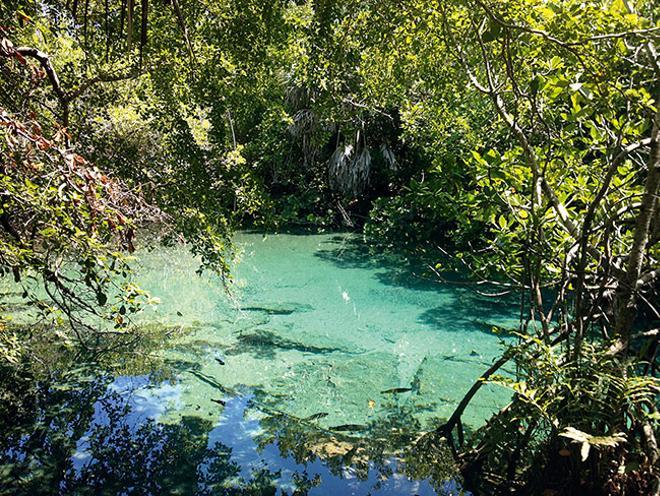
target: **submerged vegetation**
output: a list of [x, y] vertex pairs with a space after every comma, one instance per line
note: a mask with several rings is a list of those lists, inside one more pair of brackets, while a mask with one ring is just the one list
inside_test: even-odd
[[[277, 491], [268, 472], [246, 481], [221, 445], [205, 444], [211, 427], [191, 418], [179, 424], [147, 423], [134, 432], [121, 424], [123, 402], [107, 400], [111, 376], [168, 371], [168, 362], [153, 351], [187, 330], [140, 324], [140, 314], [159, 301], [132, 280], [135, 248], [184, 244], [199, 260], [199, 272], [218, 274], [230, 296], [237, 288], [230, 270], [236, 253], [231, 234], [239, 229], [349, 229], [362, 233], [373, 249], [401, 251], [426, 261], [428, 279], [464, 287], [501, 305], [504, 298], [519, 301], [519, 321], [501, 351], [448, 417], [429, 430], [396, 435], [398, 425], [341, 424], [332, 432], [307, 429], [310, 419], [283, 427], [277, 414], [262, 423], [282, 451], [301, 461], [311, 454], [369, 470], [369, 460], [384, 462], [382, 445], [395, 438], [414, 478], [452, 479], [455, 467], [474, 494], [658, 494], [658, 293], [660, 153], [660, 77], [658, 4], [647, 0], [453, 0], [449, 1], [243, 0], [8, 0], [0, 6], [0, 271], [3, 278], [0, 348], [1, 493], [134, 493], [269, 494]], [[321, 355], [362, 351], [306, 343], [256, 327], [242, 331], [227, 355], [273, 353], [273, 349]], [[462, 419], [482, 385], [490, 382], [510, 390], [510, 401], [478, 430], [469, 430]], [[304, 303], [245, 306], [244, 311], [267, 318], [308, 311]], [[87, 430], [96, 463], [75, 471], [70, 465], [76, 442]], [[109, 422], [89, 427], [97, 401], [104, 402]], [[382, 390], [391, 396], [414, 392], [415, 384]], [[300, 480], [295, 495], [315, 487], [315, 481]], [[39, 462], [17, 453], [33, 448]], [[354, 440], [365, 429], [372, 440]], [[164, 456], [150, 460], [150, 449]]]

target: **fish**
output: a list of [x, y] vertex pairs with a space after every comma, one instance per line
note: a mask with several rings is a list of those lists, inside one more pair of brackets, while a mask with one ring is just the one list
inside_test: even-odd
[[381, 391], [381, 394], [398, 394], [412, 391], [412, 388], [408, 387], [397, 387], [399, 388], [386, 389], [388, 390]]
[[309, 312], [315, 310], [311, 305], [293, 302], [288, 303], [284, 303], [271, 306], [264, 306], [258, 305], [241, 307], [240, 310], [248, 312], [258, 312], [266, 315], [275, 316], [279, 315], [284, 316], [290, 315], [297, 312]]
[[330, 428], [331, 430], [338, 431], [362, 431], [367, 429], [367, 426], [362, 424], [343, 424], [341, 425], [335, 426]]
[[269, 315], [290, 315], [292, 314], [297, 310], [293, 309], [282, 309], [272, 308], [253, 306], [251, 307], [242, 307], [241, 310], [248, 312], [262, 312]]
[[214, 357], [217, 362], [221, 365], [225, 365], [224, 359], [223, 361], [222, 359], [218, 357]]
[[223, 400], [219, 399], [211, 399], [211, 401], [220, 405], [225, 406], [226, 404], [227, 403]]
[[329, 415], [327, 412], [321, 412], [308, 416], [310, 417], [305, 417], [303, 420], [309, 421], [318, 419], [323, 418]]

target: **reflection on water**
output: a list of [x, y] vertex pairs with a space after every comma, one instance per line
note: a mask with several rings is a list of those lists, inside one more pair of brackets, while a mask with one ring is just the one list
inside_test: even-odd
[[[159, 307], [144, 312], [139, 323], [160, 337], [152, 340], [150, 354], [136, 348], [115, 353], [112, 371], [104, 373], [93, 365], [63, 374], [72, 367], [53, 364], [49, 380], [42, 380], [15, 412], [0, 408], [0, 494], [228, 494], [393, 495], [460, 494], [453, 461], [440, 441], [419, 437], [449, 416], [465, 392], [500, 352], [500, 337], [492, 334], [491, 326], [515, 323], [514, 303], [485, 301], [463, 287], [442, 285], [419, 277], [404, 258], [374, 257], [354, 235], [284, 235], [267, 237], [244, 233], [237, 238], [245, 253], [235, 271], [235, 284], [230, 297], [213, 275], [194, 276], [197, 263], [182, 247], [141, 253], [136, 282], [163, 301]], [[474, 429], [507, 401], [504, 392], [484, 386], [464, 418], [465, 429]]]
[[167, 412], [180, 408], [182, 384], [152, 381], [146, 376], [121, 376], [114, 379], [74, 377], [51, 390], [42, 392], [41, 408], [8, 429], [3, 437], [0, 478], [1, 494], [215, 494], [404, 495], [459, 494], [458, 485], [452, 478], [454, 468], [447, 453], [429, 459], [415, 450], [411, 431], [403, 432], [404, 417], [398, 418], [398, 424], [372, 425], [369, 440], [345, 437], [316, 428], [311, 423], [279, 415], [269, 415], [257, 408], [255, 396], [249, 393], [223, 397], [215, 412], [209, 412], [206, 417], [184, 415], [175, 422], [167, 421]]

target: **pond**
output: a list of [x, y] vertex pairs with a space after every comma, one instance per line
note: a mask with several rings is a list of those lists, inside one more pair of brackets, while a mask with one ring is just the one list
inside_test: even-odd
[[[502, 337], [492, 333], [492, 326], [517, 326], [515, 303], [481, 297], [465, 286], [443, 284], [421, 276], [423, 267], [403, 256], [375, 255], [355, 234], [279, 234], [241, 233], [235, 238], [241, 252], [229, 294], [215, 275], [194, 275], [199, 263], [182, 247], [139, 252], [136, 282], [162, 301], [139, 317], [142, 324], [176, 330], [157, 353], [164, 369], [114, 375], [92, 373], [85, 366], [47, 394], [58, 400], [35, 417], [33, 430], [6, 436], [11, 447], [3, 453], [0, 481], [23, 479], [20, 486], [28, 493], [97, 494], [369, 494], [373, 495], [460, 494], [453, 464], [446, 450], [429, 450], [419, 438], [449, 416], [466, 391], [501, 351]], [[481, 389], [463, 418], [466, 430], [476, 429], [508, 400], [506, 391], [489, 385]]]

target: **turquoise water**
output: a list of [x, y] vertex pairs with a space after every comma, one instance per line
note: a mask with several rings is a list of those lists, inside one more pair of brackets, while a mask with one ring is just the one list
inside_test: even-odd
[[[196, 375], [184, 373], [180, 378], [180, 404], [210, 407], [206, 401], [213, 395], [215, 386], [198, 378], [201, 374], [231, 390], [246, 386], [257, 390], [260, 400], [282, 412], [300, 417], [324, 414], [316, 423], [324, 428], [348, 424], [365, 425], [397, 408], [410, 408], [424, 430], [432, 428], [436, 419], [449, 416], [466, 391], [501, 351], [501, 338], [491, 332], [493, 324], [515, 326], [516, 307], [478, 296], [468, 288], [423, 279], [400, 260], [371, 256], [356, 234], [299, 235], [287, 234], [276, 235], [242, 234], [236, 239], [242, 253], [235, 269], [232, 295], [228, 296], [217, 278], [192, 276], [197, 262], [182, 249], [155, 252], [143, 257], [137, 281], [161, 299], [161, 305], [147, 318], [194, 327], [195, 331], [171, 352], [172, 357], [194, 363]], [[507, 400], [504, 391], [486, 386], [476, 397], [464, 419], [466, 426], [476, 428]], [[398, 388], [411, 391], [385, 393]]]
[[[33, 426], [8, 436], [0, 464], [0, 495], [9, 466], [27, 480], [41, 481], [38, 486], [26, 486], [25, 494], [42, 494], [33, 487], [60, 487], [60, 494], [272, 494], [378, 494], [383, 495], [456, 494], [455, 468], [447, 453], [433, 459], [415, 440], [449, 416], [463, 395], [501, 351], [501, 338], [492, 333], [492, 326], [516, 326], [516, 304], [480, 297], [464, 286], [442, 284], [422, 276], [424, 267], [402, 257], [372, 254], [355, 234], [238, 234], [235, 241], [241, 253], [228, 294], [218, 276], [195, 274], [199, 262], [182, 246], [137, 252], [136, 282], [161, 300], [138, 316], [137, 323], [176, 330], [155, 354], [167, 372], [91, 376], [48, 391], [46, 405], [53, 399], [54, 419], [48, 425], [48, 407], [36, 414]], [[487, 385], [478, 393], [463, 418], [466, 429], [476, 429], [508, 400], [506, 391]], [[56, 469], [43, 470], [35, 477], [35, 468], [54, 464]]]

